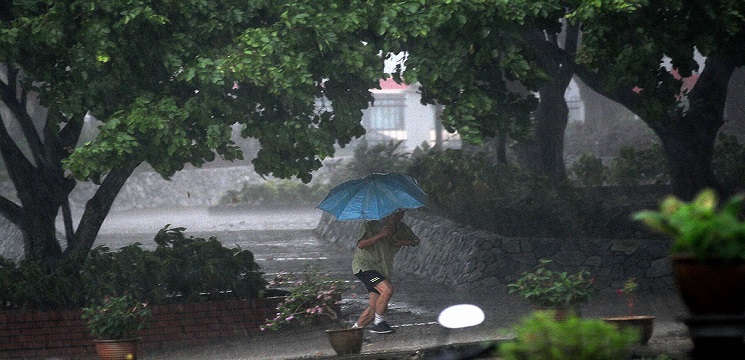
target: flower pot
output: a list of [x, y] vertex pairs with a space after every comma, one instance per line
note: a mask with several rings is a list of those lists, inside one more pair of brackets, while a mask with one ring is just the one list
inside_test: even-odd
[[655, 317], [653, 316], [621, 316], [619, 317], [604, 317], [603, 320], [614, 325], [619, 329], [623, 329], [629, 327], [637, 329], [640, 334], [639, 343], [646, 346], [652, 335]]
[[671, 255], [673, 271], [673, 277], [681, 297], [688, 310], [694, 315], [710, 315], [735, 314], [739, 315], [745, 313], [745, 261], [739, 260], [733, 260], [728, 262], [718, 259], [700, 260], [691, 256], [677, 255]]
[[138, 351], [139, 339], [123, 339], [121, 340], [94, 340], [96, 352], [100, 360], [133, 360], [138, 358]]
[[325, 330], [330, 343], [337, 355], [358, 354], [361, 352], [363, 337], [363, 332], [364, 328], [347, 328], [343, 329], [339, 329]]

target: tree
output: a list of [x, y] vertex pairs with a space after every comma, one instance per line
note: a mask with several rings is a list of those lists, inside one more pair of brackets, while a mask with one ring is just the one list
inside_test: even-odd
[[[188, 163], [198, 166], [219, 156], [227, 160], [241, 159], [242, 153], [230, 139], [232, 124], [242, 125], [241, 136], [259, 139], [262, 148], [253, 162], [256, 172], [283, 178], [296, 177], [309, 182], [312, 171], [321, 167], [321, 159], [334, 154], [334, 144], [344, 145], [365, 132], [360, 124], [361, 112], [372, 99], [368, 89], [376, 87], [384, 65], [368, 23], [369, 4], [363, 1], [210, 1], [204, 0], [131, 2], [123, 0], [24, 1], [0, 0], [0, 98], [3, 122], [0, 126], [0, 151], [18, 198], [0, 197], [0, 213], [22, 230], [26, 258], [54, 264], [66, 258], [80, 263], [87, 254], [119, 190], [136, 167], [145, 162], [167, 179]], [[92, 181], [101, 186], [87, 202], [79, 224], [73, 225], [68, 198], [78, 181]], [[96, 139], [76, 149], [86, 113], [104, 122]], [[64, 220], [64, 239], [58, 239], [54, 221], [60, 211]], [[323, 103], [333, 101], [333, 109]]]
[[[400, 18], [404, 30], [421, 20], [425, 24], [396, 38], [403, 44], [398, 50], [410, 51], [406, 69], [407, 80], [419, 80], [425, 102], [444, 104], [443, 120], [449, 130], [458, 130], [466, 140], [480, 141], [482, 137], [506, 133], [518, 139], [530, 139], [534, 144], [534, 163], [556, 182], [562, 178], [561, 141], [566, 123], [566, 108], [560, 105], [570, 74], [576, 74], [592, 89], [630, 109], [654, 130], [661, 140], [672, 169], [671, 180], [673, 193], [687, 199], [704, 187], [713, 187], [726, 194], [711, 172], [713, 145], [722, 123], [728, 82], [735, 68], [742, 65], [744, 3], [736, 1], [703, 2], [676, 0], [655, 2], [637, 1], [564, 2], [515, 0], [507, 2], [452, 2], [448, 4], [424, 4], [414, 1], [402, 6], [417, 7], [416, 20]], [[687, 77], [696, 66], [693, 56], [696, 48], [707, 56], [707, 62], [693, 90], [681, 94], [682, 81], [675, 73]], [[538, 103], [529, 93], [512, 91], [509, 84], [521, 83], [529, 91], [540, 92], [541, 102], [532, 119], [529, 115]], [[566, 28], [564, 46], [559, 46], [557, 40], [564, 17], [571, 21]], [[578, 48], [574, 47], [574, 27], [581, 29], [582, 38]], [[675, 72], [660, 65], [664, 56], [671, 57]], [[532, 138], [525, 135], [532, 124], [535, 128]], [[665, 19], [665, 27], [659, 27], [661, 19]]]
[[[690, 199], [703, 188], [710, 186], [726, 197], [730, 191], [722, 186], [714, 176], [711, 166], [715, 139], [723, 124], [729, 81], [736, 68], [745, 65], [745, 56], [742, 51], [745, 41], [745, 3], [727, 0], [706, 2], [679, 0], [653, 2], [619, 1], [580, 8], [575, 15], [583, 23], [583, 44], [575, 70], [587, 85], [623, 105], [641, 117], [660, 138], [671, 167], [671, 183], [674, 193], [683, 199]], [[697, 69], [701, 72], [695, 86], [689, 90], [685, 88], [684, 79]], [[705, 68], [699, 69], [693, 53], [697, 50], [706, 57]], [[665, 56], [670, 58], [670, 68], [662, 66], [660, 61]]]
[[[420, 82], [424, 102], [445, 105], [443, 120], [448, 130], [457, 131], [467, 141], [479, 143], [485, 138], [498, 137], [503, 148], [507, 136], [517, 141], [518, 159], [521, 165], [559, 184], [567, 180], [563, 156], [564, 134], [568, 118], [568, 109], [563, 95], [574, 74], [571, 59], [560, 54], [577, 52], [579, 27], [566, 21], [567, 3], [552, 1], [517, 1], [501, 2], [465, 1], [446, 3], [422, 3], [411, 0], [405, 7], [417, 8], [414, 21], [406, 15], [395, 19], [402, 32], [391, 45], [398, 51], [407, 51], [409, 55], [406, 64], [406, 80]], [[563, 50], [558, 56], [553, 47]]]
[[[524, 143], [541, 144], [532, 146], [537, 151], [526, 151], [527, 157], [538, 160], [534, 169], [554, 173], [555, 152], [537, 149], [554, 139], [537, 138], [532, 128], [548, 124], [540, 114], [548, 113], [562, 104], [539, 103], [535, 94], [540, 91], [542, 101], [543, 95], [553, 90], [548, 68], [538, 67], [536, 58], [526, 51], [526, 32], [548, 30], [552, 40], [561, 29], [561, 24], [555, 20], [563, 16], [564, 11], [560, 4], [549, 2], [532, 3], [524, 2], [498, 2], [466, 1], [442, 3], [410, 1], [397, 4], [398, 8], [388, 10], [410, 15], [392, 16], [387, 20], [394, 29], [387, 44], [392, 52], [404, 51], [408, 53], [404, 76], [409, 83], [420, 82], [423, 102], [444, 105], [442, 120], [446, 129], [458, 132], [465, 141], [478, 144], [490, 137], [519, 139]], [[563, 178], [563, 162], [559, 154], [559, 176]], [[557, 72], [550, 75], [565, 76]], [[557, 144], [561, 147], [562, 136]], [[560, 97], [563, 104], [563, 90]], [[554, 134], [547, 131], [540, 134]]]

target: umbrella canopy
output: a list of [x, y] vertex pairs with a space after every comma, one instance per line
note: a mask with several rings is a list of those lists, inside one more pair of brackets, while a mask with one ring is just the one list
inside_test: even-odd
[[347, 181], [331, 189], [326, 197], [317, 207], [332, 214], [339, 220], [378, 220], [393, 213], [398, 209], [412, 209], [424, 206], [427, 199], [427, 196], [414, 179], [409, 176], [398, 173], [391, 173], [381, 174], [375, 173], [360, 179]]

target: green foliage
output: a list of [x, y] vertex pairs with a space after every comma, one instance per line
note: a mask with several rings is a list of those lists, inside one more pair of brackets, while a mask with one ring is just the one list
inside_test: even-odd
[[741, 145], [735, 135], [720, 134], [718, 140], [715, 145], [712, 165], [712, 169], [718, 179], [728, 188], [737, 191], [745, 190], [745, 146]]
[[[390, 35], [386, 37], [387, 50], [393, 53], [407, 51], [405, 78], [408, 83], [422, 84], [422, 99], [424, 103], [445, 105], [441, 118], [445, 128], [450, 131], [457, 131], [462, 140], [478, 144], [486, 137], [494, 136], [498, 132], [516, 139], [524, 135], [531, 124], [530, 113], [539, 102], [530, 90], [537, 90], [548, 78], [545, 70], [537, 66], [534, 50], [524, 36], [525, 27], [538, 26], [543, 30], [557, 30], [557, 19], [563, 16], [563, 7], [557, 2], [486, 2], [472, 1], [443, 3], [435, 2], [406, 1], [383, 7], [381, 24]], [[526, 92], [513, 85], [518, 82], [526, 87]], [[542, 21], [543, 16], [554, 21]]]
[[330, 189], [330, 185], [317, 182], [313, 182], [309, 184], [303, 184], [302, 182], [290, 180], [280, 180], [278, 181], [268, 181], [256, 184], [251, 184], [245, 181], [240, 190], [230, 190], [220, 197], [219, 203], [223, 205], [233, 205], [264, 206], [285, 205], [297, 206], [304, 205], [315, 205], [322, 201]]
[[255, 298], [259, 296], [259, 291], [266, 285], [262, 277], [252, 252], [238, 248], [226, 249], [214, 236], [207, 239], [192, 237], [187, 237], [183, 234], [184, 228], [171, 228], [165, 227], [159, 231], [154, 240], [158, 246], [153, 254], [160, 260], [162, 268], [158, 272], [161, 276], [161, 286], [166, 289], [166, 295], [181, 297], [185, 301], [198, 301], [205, 293], [209, 299], [226, 298]]
[[585, 319], [572, 316], [563, 321], [555, 321], [551, 312], [538, 311], [533, 313], [513, 329], [517, 337], [512, 341], [501, 343], [497, 352], [499, 357], [506, 360], [519, 360], [523, 359], [540, 360], [622, 360], [628, 358], [631, 347], [638, 342], [639, 334], [637, 330], [630, 327], [620, 330], [600, 319]]
[[147, 326], [147, 321], [151, 318], [152, 314], [146, 304], [135, 301], [131, 296], [126, 295], [119, 297], [107, 297], [99, 304], [93, 304], [88, 307], [82, 308], [82, 318], [86, 323], [92, 335], [99, 339], [106, 340], [114, 340], [129, 339], [137, 337], [137, 332]]
[[593, 294], [594, 279], [585, 269], [575, 273], [560, 272], [549, 269], [553, 261], [548, 259], [540, 259], [538, 264], [531, 272], [525, 272], [514, 282], [507, 285], [510, 293], [517, 293], [525, 300], [537, 307], [575, 306], [584, 304]]
[[606, 177], [605, 168], [600, 158], [596, 157], [591, 153], [584, 153], [572, 167], [571, 169], [575, 176], [583, 186], [598, 186], [603, 185]]
[[[598, 186], [606, 182], [613, 185], [632, 186], [647, 184], [664, 184], [669, 182], [670, 172], [668, 162], [660, 145], [656, 142], [651, 147], [639, 150], [627, 146], [621, 148], [617, 157], [613, 158], [608, 166], [604, 165], [600, 159], [591, 153], [584, 153], [577, 162], [571, 166], [571, 170], [578, 182], [585, 186]], [[736, 190], [745, 188], [745, 157], [745, 146], [741, 145], [735, 135], [721, 134], [715, 144], [712, 163], [712, 168], [716, 176], [727, 188]]]
[[443, 151], [433, 151], [415, 160], [408, 173], [416, 178], [423, 189], [429, 196], [428, 208], [445, 215], [457, 221], [510, 236], [562, 236], [575, 235], [584, 231], [583, 212], [588, 209], [577, 194], [569, 187], [553, 188], [547, 180], [508, 164], [494, 164], [482, 153], [470, 154], [461, 150], [447, 149]]
[[160, 259], [154, 255], [152, 251], [144, 250], [138, 242], [121, 248], [117, 251], [111, 251], [108, 247], [100, 246], [91, 250], [82, 270], [82, 282], [88, 302], [102, 299], [107, 296], [120, 296], [128, 294], [138, 299], [154, 303], [160, 302], [166, 298], [166, 291], [162, 285], [162, 265]]
[[9, 261], [4, 261], [4, 265], [0, 269], [0, 278], [8, 280], [0, 290], [5, 301], [0, 306], [14, 308], [23, 308], [43, 310], [65, 308], [79, 308], [84, 302], [86, 298], [81, 281], [81, 274], [66, 261], [55, 268], [42, 261], [30, 260], [25, 260], [17, 265]]
[[630, 316], [634, 316], [635, 296], [638, 289], [638, 284], [634, 277], [629, 277], [624, 283], [622, 289], [617, 289], [617, 293], [621, 295], [625, 296]]
[[672, 254], [688, 254], [700, 259], [720, 258], [726, 260], [745, 259], [745, 223], [742, 218], [741, 210], [745, 197], [741, 195], [736, 195], [730, 198], [719, 208], [719, 198], [712, 189], [703, 189], [691, 202], [684, 202], [674, 196], [669, 196], [660, 203], [659, 210], [646, 210], [635, 213], [633, 218], [642, 222], [652, 230], [671, 237], [673, 241], [671, 249]]
[[[56, 262], [67, 256], [85, 258], [104, 217], [96, 216], [76, 230], [70, 220], [65, 245], [52, 229], [39, 236], [29, 226], [54, 226], [55, 215], [79, 180], [104, 181], [87, 211], [104, 213], [133, 169], [145, 161], [167, 180], [188, 164], [199, 166], [218, 157], [228, 161], [242, 159], [243, 154], [231, 139], [231, 128], [236, 125], [242, 137], [256, 139], [262, 147], [252, 162], [258, 174], [311, 181], [312, 173], [322, 165], [321, 160], [334, 154], [336, 145], [344, 145], [365, 133], [359, 119], [372, 98], [369, 89], [376, 87], [383, 76], [380, 39], [374, 32], [377, 6], [369, 2], [313, 1], [218, 1], [190, 0], [171, 2], [73, 0], [64, 2], [6, 2], [0, 23], [0, 60], [4, 81], [0, 81], [0, 99], [25, 131], [0, 139], [0, 148], [21, 198], [29, 199], [14, 207], [5, 207], [9, 218], [35, 217], [26, 221], [16, 221], [28, 240], [26, 257]], [[102, 122], [97, 137], [77, 147], [86, 113]], [[49, 111], [39, 111], [36, 99]]]
[[[237, 122], [244, 127], [243, 135], [260, 139], [263, 146], [254, 163], [258, 172], [284, 178], [294, 176], [310, 181], [309, 173], [320, 166], [319, 159], [333, 154], [333, 143], [345, 144], [364, 133], [358, 119], [371, 98], [367, 90], [374, 87], [383, 75], [375, 37], [362, 36], [374, 19], [373, 4], [359, 3], [354, 6], [342, 6], [337, 2], [300, 1], [219, 3], [194, 0], [156, 6], [129, 1], [111, 1], [104, 5], [88, 0], [76, 0], [63, 5], [44, 8], [16, 6], [10, 18], [0, 25], [0, 62], [17, 65], [29, 79], [27, 86], [43, 83], [44, 87], [34, 86], [51, 110], [50, 120], [56, 121], [59, 113], [65, 114], [66, 120], [80, 121], [87, 111], [105, 123], [99, 137], [73, 153], [64, 163], [81, 179], [97, 179], [122, 163], [147, 161], [165, 177], [169, 177], [186, 163], [201, 164], [214, 158], [216, 153], [227, 159], [240, 159], [240, 152], [230, 140], [229, 126]], [[322, 98], [334, 101], [334, 109], [319, 109], [315, 103]]]
[[362, 138], [355, 148], [352, 159], [345, 164], [344, 168], [335, 175], [331, 183], [340, 183], [347, 180], [352, 179], [362, 178], [373, 173], [380, 173], [397, 172], [406, 173], [411, 162], [409, 153], [404, 152], [401, 148], [403, 141], [391, 141], [380, 143], [370, 146], [365, 138]]
[[624, 186], [631, 186], [650, 183], [659, 184], [667, 183], [669, 180], [669, 167], [665, 156], [660, 145], [656, 144], [647, 149], [637, 150], [632, 147], [622, 147], [619, 152], [619, 155], [612, 160], [608, 170], [608, 178], [613, 183]]
[[277, 330], [284, 326], [296, 323], [307, 324], [318, 318], [328, 318], [338, 321], [340, 308], [341, 295], [348, 287], [344, 281], [332, 278], [329, 274], [322, 273], [320, 268], [307, 264], [305, 268], [300, 274], [290, 273], [279, 273], [271, 283], [269, 287], [289, 287], [289, 293], [284, 301], [278, 305], [276, 316], [261, 326], [261, 330]]
[[158, 247], [153, 251], [144, 250], [139, 243], [123, 247], [116, 252], [102, 246], [92, 249], [81, 270], [65, 262], [59, 266], [53, 268], [42, 262], [26, 261], [16, 265], [7, 260], [0, 261], [0, 295], [3, 308], [22, 308], [44, 310], [77, 308], [101, 300], [108, 296], [129, 296], [152, 304], [181, 303], [215, 299], [254, 298], [260, 297], [266, 286], [251, 251], [236, 248], [224, 248], [214, 236], [208, 239], [187, 237], [183, 234], [184, 228], [170, 228], [166, 226], [154, 237]]

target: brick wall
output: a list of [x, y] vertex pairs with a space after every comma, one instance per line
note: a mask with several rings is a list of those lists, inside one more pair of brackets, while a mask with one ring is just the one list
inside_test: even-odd
[[[188, 304], [152, 306], [153, 317], [148, 327], [141, 332], [141, 349], [154, 349], [172, 346], [206, 343], [209, 339], [256, 335], [264, 321], [275, 316], [277, 304], [284, 298], [274, 297], [265, 299], [237, 300], [218, 301]], [[95, 353], [93, 340], [81, 318], [82, 313], [79, 309], [65, 311], [24, 311], [0, 313], [0, 358], [6, 359], [55, 357], [62, 356], [75, 356]]]

